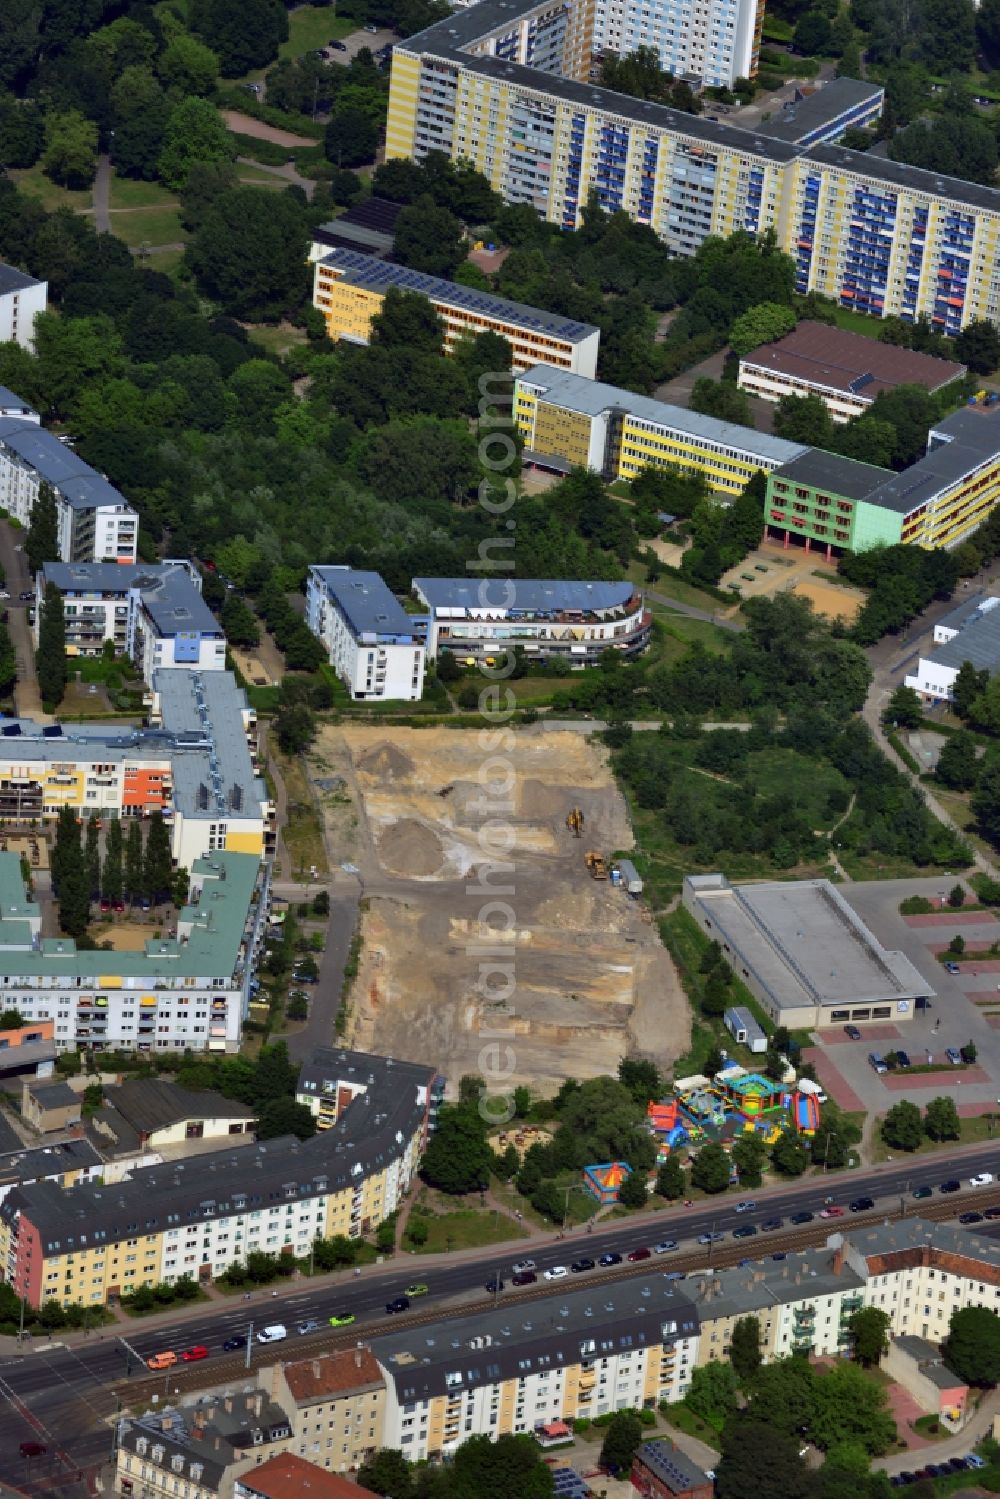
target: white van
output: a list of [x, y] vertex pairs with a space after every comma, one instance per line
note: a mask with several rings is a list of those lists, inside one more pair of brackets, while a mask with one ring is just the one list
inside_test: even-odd
[[281, 1341], [287, 1338], [287, 1328], [281, 1324], [274, 1324], [264, 1327], [259, 1330], [257, 1334], [258, 1341], [262, 1343], [267, 1343]]

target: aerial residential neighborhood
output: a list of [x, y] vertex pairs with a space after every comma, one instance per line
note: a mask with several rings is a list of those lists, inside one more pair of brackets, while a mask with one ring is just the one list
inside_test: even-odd
[[1000, 10], [996, 0], [676, 0], [381, 0], [44, 3], [0, 12], [0, 1492], [25, 1499], [470, 1499], [865, 1499], [978, 1497], [1000, 1491], [1000, 555]]

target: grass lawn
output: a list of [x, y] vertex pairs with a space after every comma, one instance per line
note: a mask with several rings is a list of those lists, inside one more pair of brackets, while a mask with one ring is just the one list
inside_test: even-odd
[[790, 797], [805, 811], [815, 829], [828, 828], [841, 813], [830, 816], [826, 804], [831, 792], [838, 791], [849, 797], [850, 788], [842, 776], [833, 766], [811, 759], [792, 750], [773, 748], [753, 753], [748, 760], [748, 765], [760, 794], [770, 797]]
[[262, 346], [267, 352], [281, 357], [294, 347], [303, 346], [307, 341], [305, 330], [286, 324], [276, 325], [251, 325], [248, 330], [252, 342]]
[[717, 1450], [721, 1449], [719, 1432], [707, 1422], [690, 1410], [684, 1402], [669, 1405], [660, 1415], [667, 1425], [698, 1439]]
[[287, 180], [254, 168], [240, 164], [238, 170], [240, 183], [250, 185], [272, 189], [276, 191], [284, 190], [288, 185]]
[[578, 679], [572, 676], [560, 677], [537, 676], [505, 681], [504, 685], [512, 691], [519, 704], [530, 704], [537, 705], [549, 702], [553, 693], [577, 686]]
[[850, 309], [838, 306], [833, 309], [835, 322], [838, 327], [870, 337], [877, 339], [882, 323], [879, 318], [856, 312]]
[[289, 38], [279, 47], [279, 59], [292, 59], [303, 55], [309, 51], [327, 46], [331, 39], [340, 39], [359, 29], [359, 22], [345, 17], [338, 17], [332, 7], [303, 6], [289, 13]]
[[110, 205], [111, 211], [123, 209], [138, 209], [152, 207], [177, 207], [177, 201], [175, 194], [158, 182], [150, 182], [118, 176], [116, 172], [111, 172]]
[[940, 872], [926, 866], [919, 866], [905, 860], [894, 860], [883, 854], [858, 855], [849, 849], [837, 848], [840, 861], [849, 876], [857, 880], [889, 880], [934, 877], [936, 873], [942, 878], [946, 878]]
[[[652, 589], [657, 593], [682, 603], [705, 611], [710, 614], [723, 608], [723, 604], [717, 599], [685, 581], [670, 574], [662, 574], [655, 583], [646, 584], [646, 565], [633, 560], [627, 571], [627, 578], [645, 590]], [[657, 606], [656, 601], [651, 601], [649, 607], [654, 610]]]
[[439, 1253], [457, 1249], [483, 1247], [525, 1237], [527, 1231], [511, 1217], [492, 1207], [481, 1208], [476, 1201], [474, 1206], [457, 1206], [455, 1200], [424, 1188], [418, 1195], [408, 1221], [425, 1223], [428, 1229], [427, 1243], [421, 1246], [411, 1246], [404, 1236], [404, 1244], [419, 1254]]
[[178, 208], [169, 206], [152, 206], [131, 211], [111, 211], [111, 232], [136, 250], [144, 244], [151, 247], [169, 244], [183, 244], [187, 238], [186, 231], [182, 227]]
[[[925, 1138], [916, 1152], [907, 1152], [887, 1145], [882, 1138], [880, 1130], [877, 1126], [871, 1140], [871, 1158], [873, 1163], [887, 1160], [891, 1156], [896, 1161], [939, 1153], [948, 1153], [953, 1151], [956, 1141], [934, 1141]], [[985, 1115], [969, 1118], [960, 1118], [960, 1143], [964, 1145], [989, 1141], [997, 1134], [997, 1127], [1000, 1123], [1000, 1111], [995, 1116]], [[955, 1090], [948, 1087], [946, 1078], [942, 1076], [940, 1094], [953, 1094]], [[996, 1119], [991, 1131], [991, 1117]]]
[[184, 252], [171, 250], [160, 253], [152, 254], [147, 258], [143, 257], [140, 261], [146, 268], [158, 271], [169, 276], [175, 277], [184, 260]]
[[284, 842], [293, 868], [285, 872], [287, 877], [314, 865], [320, 874], [329, 872], [319, 813], [301, 760], [282, 757], [279, 769], [284, 781], [287, 799], [287, 821], [284, 831]]
[[21, 191], [40, 200], [45, 208], [50, 211], [67, 206], [79, 212], [86, 212], [93, 209], [93, 196], [91, 188], [78, 191], [66, 189], [54, 183], [43, 173], [40, 164], [28, 169], [10, 170], [8, 174]]

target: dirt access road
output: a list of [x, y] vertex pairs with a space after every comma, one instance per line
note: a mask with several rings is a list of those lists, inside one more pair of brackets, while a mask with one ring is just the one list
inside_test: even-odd
[[[482, 1071], [481, 1050], [495, 1040], [513, 1052], [511, 1084], [524, 1082], [549, 1092], [568, 1077], [584, 1078], [614, 1071], [625, 1054], [649, 1055], [664, 1066], [688, 1046], [689, 1010], [676, 971], [643, 907], [607, 882], [592, 881], [584, 864], [584, 850], [626, 850], [634, 845], [625, 804], [613, 780], [604, 749], [573, 733], [520, 731], [500, 750], [483, 747], [477, 731], [343, 726], [324, 730], [308, 768], [327, 822], [328, 843], [358, 867], [367, 901], [361, 968], [353, 990], [348, 1041], [363, 1049], [436, 1064], [447, 1076], [452, 1094], [462, 1074]], [[581, 806], [587, 820], [580, 841], [564, 825], [570, 807]], [[479, 778], [506, 776], [510, 787], [498, 797]], [[508, 869], [484, 883], [483, 871], [493, 861], [507, 861]]]

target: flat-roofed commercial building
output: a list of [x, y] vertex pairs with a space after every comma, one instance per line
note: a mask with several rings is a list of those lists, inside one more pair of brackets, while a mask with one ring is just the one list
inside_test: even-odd
[[516, 579], [414, 578], [413, 590], [427, 609], [427, 655], [432, 660], [445, 650], [470, 664], [485, 661], [491, 665], [518, 646], [532, 659], [555, 658], [575, 667], [596, 664], [605, 650], [615, 650], [630, 658], [647, 647], [653, 621], [641, 595], [631, 583]]
[[634, 478], [645, 467], [669, 467], [702, 473], [711, 488], [724, 495], [738, 495], [757, 471], [769, 472], [808, 451], [800, 444], [665, 403], [541, 364], [523, 372], [515, 381], [513, 408], [515, 424], [525, 444], [525, 461], [562, 472], [578, 466], [593, 469], [609, 481]]
[[904, 685], [912, 688], [928, 701], [951, 701], [954, 685], [963, 663], [968, 662], [978, 670], [995, 676], [1000, 669], [1000, 597], [989, 596], [962, 605], [937, 622], [933, 628], [933, 645], [926, 656], [921, 654], [916, 668], [904, 678]]
[[727, 961], [775, 1024], [795, 1029], [868, 1022], [907, 1021], [936, 992], [902, 952], [886, 950], [827, 879], [733, 885], [720, 873], [685, 877], [682, 902], [703, 930], [721, 945]]
[[903, 385], [917, 385], [933, 393], [961, 378], [967, 372], [964, 365], [886, 343], [827, 324], [805, 320], [784, 338], [757, 348], [740, 359], [738, 385], [749, 393], [775, 403], [785, 396], [819, 395], [835, 421], [843, 423], [865, 412], [877, 395]]
[[507, 339], [512, 349], [512, 370], [522, 370], [542, 360], [590, 379], [596, 374], [600, 329], [457, 283], [431, 276], [350, 249], [334, 249], [315, 262], [313, 303], [323, 315], [330, 339], [368, 343], [372, 318], [381, 311], [386, 293], [391, 288], [426, 296], [443, 324], [443, 352], [450, 354], [460, 338], [490, 331]]
[[418, 701], [422, 695], [425, 661], [424, 646], [417, 633], [416, 621], [407, 614], [378, 573], [341, 566], [312, 566], [309, 570], [306, 592], [306, 624], [327, 650], [330, 663], [355, 700], [388, 699]]

